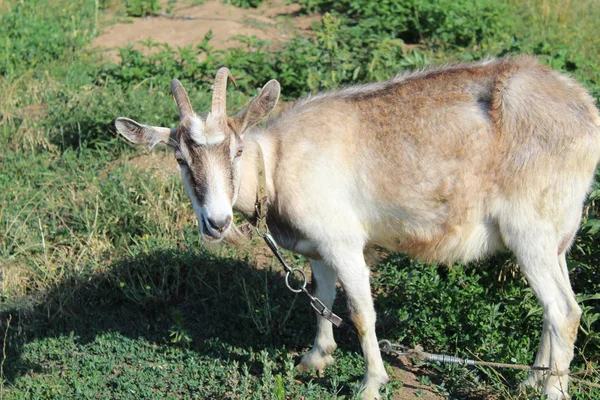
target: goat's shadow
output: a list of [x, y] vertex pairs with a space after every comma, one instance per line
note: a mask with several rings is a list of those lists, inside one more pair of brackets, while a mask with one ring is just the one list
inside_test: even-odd
[[[31, 373], [42, 373], [45, 367], [23, 358], [23, 346], [40, 339], [74, 335], [78, 344], [84, 345], [95, 341], [100, 334], [111, 332], [132, 338], [142, 338], [150, 343], [179, 346], [185, 343], [171, 343], [173, 332], [178, 330], [188, 335], [186, 348], [203, 356], [238, 362], [256, 375], [262, 374], [262, 363], [249, 353], [283, 348], [300, 354], [312, 344], [315, 332], [315, 317], [307, 299], [288, 290], [282, 273], [276, 266], [261, 269], [249, 264], [247, 259], [220, 257], [207, 250], [194, 251], [189, 249], [164, 249], [148, 252], [141, 252], [119, 260], [106, 268], [106, 272], [92, 274], [84, 279], [65, 279], [50, 289], [29, 305], [21, 303], [4, 309], [0, 316], [0, 333], [8, 332], [3, 370], [5, 382], [15, 383], [19, 377]], [[335, 332], [336, 340], [341, 349], [360, 354], [359, 342], [352, 329], [344, 328]], [[349, 321], [344, 295], [340, 292], [334, 309], [344, 320]], [[336, 390], [328, 376], [317, 378], [312, 374], [309, 379], [327, 389]], [[362, 378], [363, 368], [359, 368], [349, 380], [357, 384]], [[234, 353], [227, 352], [226, 348], [242, 348], [250, 351]], [[345, 385], [340, 394], [352, 394], [352, 385]], [[418, 375], [428, 375], [433, 381], [438, 379], [428, 371], [424, 370]], [[387, 357], [396, 367], [403, 367]], [[11, 319], [9, 330], [6, 325], [10, 315]], [[299, 354], [294, 361], [299, 362]]]
[[[245, 364], [252, 373], [260, 374], [263, 368], [255, 357], [227, 353], [224, 348], [247, 348], [249, 353], [280, 348], [302, 352], [311, 345], [315, 331], [315, 317], [306, 298], [288, 291], [281, 271], [274, 268], [260, 269], [244, 260], [216, 256], [208, 251], [198, 251], [170, 249], [138, 254], [118, 261], [108, 267], [105, 273], [95, 273], [83, 279], [65, 279], [43, 294], [34, 302], [5, 305], [0, 315], [0, 332], [6, 333], [6, 355], [3, 362], [3, 377], [8, 384], [15, 383], [20, 376], [43, 371], [44, 367], [23, 358], [23, 346], [39, 339], [74, 335], [78, 344], [92, 343], [102, 333], [112, 332], [132, 338], [142, 338], [151, 343], [187, 347], [192, 351], [207, 357], [213, 357]], [[339, 335], [338, 341], [346, 350], [361, 352], [357, 340], [349, 335]], [[188, 343], [171, 343], [173, 330], [185, 331]], [[312, 379], [326, 386], [330, 384], [327, 379]], [[9, 315], [11, 320], [7, 330]]]

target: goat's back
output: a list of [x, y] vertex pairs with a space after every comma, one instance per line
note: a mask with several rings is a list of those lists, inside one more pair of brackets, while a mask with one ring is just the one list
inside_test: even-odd
[[[300, 225], [303, 213], [310, 212], [330, 228], [337, 225], [327, 219], [329, 214], [344, 220], [343, 229], [362, 229], [369, 242], [423, 258], [446, 261], [475, 258], [503, 246], [497, 227], [502, 208], [519, 206], [532, 209], [562, 230], [571, 218], [566, 215], [583, 202], [600, 155], [600, 117], [588, 93], [573, 80], [540, 64], [533, 58], [523, 56], [511, 58], [450, 66], [395, 77], [386, 82], [351, 87], [303, 100], [275, 120], [267, 131], [279, 141], [275, 178], [282, 212]], [[320, 233], [318, 224], [304, 229]]]

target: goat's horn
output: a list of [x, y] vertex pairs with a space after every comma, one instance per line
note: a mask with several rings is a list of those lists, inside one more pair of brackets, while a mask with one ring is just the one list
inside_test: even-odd
[[173, 96], [178, 108], [181, 120], [187, 117], [191, 117], [194, 113], [188, 96], [183, 86], [179, 80], [173, 79], [171, 82], [171, 89]]
[[222, 117], [226, 116], [226, 96], [227, 78], [229, 78], [235, 86], [235, 81], [229, 69], [225, 67], [221, 67], [218, 71], [215, 78], [215, 82], [213, 88], [213, 93], [211, 111], [211, 115]]

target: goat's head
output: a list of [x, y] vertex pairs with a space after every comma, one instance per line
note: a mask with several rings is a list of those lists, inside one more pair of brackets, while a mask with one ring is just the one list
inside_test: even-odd
[[243, 137], [245, 132], [272, 111], [276, 104], [280, 93], [279, 83], [274, 80], [269, 81], [263, 88], [259, 95], [234, 117], [228, 117], [226, 113], [226, 93], [227, 77], [232, 78], [230, 71], [226, 68], [220, 68], [215, 79], [211, 110], [205, 119], [194, 113], [187, 94], [181, 83], [175, 79], [171, 82], [171, 88], [180, 116], [180, 122], [178, 128], [167, 128], [144, 125], [127, 118], [117, 118], [115, 124], [118, 132], [133, 143], [146, 145], [151, 149], [158, 144], [167, 145], [174, 149], [175, 159], [179, 163], [184, 185], [198, 219], [203, 239], [207, 241], [219, 241], [226, 236], [232, 225], [232, 208], [236, 200], [241, 178], [241, 158], [243, 151]]

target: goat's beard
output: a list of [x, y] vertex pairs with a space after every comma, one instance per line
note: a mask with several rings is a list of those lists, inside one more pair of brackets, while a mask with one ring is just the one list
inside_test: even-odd
[[232, 221], [231, 226], [227, 234], [223, 237], [222, 241], [229, 244], [236, 246], [241, 246], [249, 241], [250, 237], [249, 235], [243, 233], [238, 227], [234, 221]]

